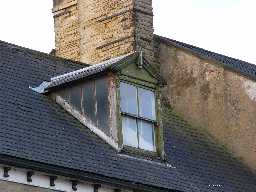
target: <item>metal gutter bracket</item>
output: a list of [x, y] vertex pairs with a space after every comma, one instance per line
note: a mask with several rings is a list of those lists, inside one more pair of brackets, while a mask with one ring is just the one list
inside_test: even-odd
[[9, 167], [3, 167], [4, 172], [3, 175], [4, 179], [5, 178], [9, 177], [9, 171], [12, 169]]
[[34, 174], [34, 172], [32, 171], [28, 171], [27, 174], [27, 182], [32, 182], [32, 177]]
[[77, 191], [77, 189], [78, 181], [76, 180], [71, 180], [72, 185], [72, 189], [73, 191]]

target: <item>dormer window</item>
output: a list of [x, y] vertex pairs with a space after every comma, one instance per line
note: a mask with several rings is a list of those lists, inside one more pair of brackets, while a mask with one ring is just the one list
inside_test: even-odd
[[97, 64], [51, 78], [50, 81], [44, 82], [39, 86], [31, 89], [39, 93], [50, 94], [53, 99], [78, 120], [86, 127], [115, 149], [121, 153], [125, 153], [149, 157], [163, 157], [164, 152], [163, 133], [160, 105], [160, 94], [159, 87], [161, 80], [154, 70], [143, 57], [141, 53], [134, 53], [116, 58]]
[[122, 122], [122, 126], [123, 144], [129, 146], [134, 147], [145, 150], [152, 151], [156, 151], [155, 140], [155, 129], [156, 117], [155, 94], [153, 90], [147, 89], [134, 85], [124, 82], [120, 82], [120, 103]]

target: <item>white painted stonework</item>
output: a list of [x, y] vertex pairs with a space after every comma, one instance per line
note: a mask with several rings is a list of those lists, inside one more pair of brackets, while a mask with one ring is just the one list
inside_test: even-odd
[[[50, 175], [45, 173], [38, 172], [34, 172], [34, 174], [32, 177], [32, 182], [27, 182], [27, 172], [28, 170], [12, 167], [11, 166], [11, 170], [8, 173], [9, 177], [4, 177], [4, 168], [3, 170], [4, 165], [0, 165], [0, 180], [22, 184], [43, 188], [60, 191], [67, 192], [75, 192], [72, 188], [72, 183], [70, 178], [66, 178], [59, 176], [57, 176], [57, 178], [54, 183], [55, 183], [55, 186], [50, 186]], [[94, 189], [93, 184], [88, 183], [79, 181], [78, 183], [76, 192], [94, 192]], [[110, 187], [106, 186], [103, 186], [98, 189], [99, 192], [114, 192], [114, 189]]]

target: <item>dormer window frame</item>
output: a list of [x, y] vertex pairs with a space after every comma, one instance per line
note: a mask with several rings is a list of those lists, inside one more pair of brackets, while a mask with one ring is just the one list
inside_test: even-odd
[[[117, 80], [117, 104], [118, 128], [119, 146], [124, 149], [131, 149], [142, 154], [151, 154], [155, 155], [160, 156], [162, 157], [163, 151], [163, 145], [162, 128], [160, 114], [160, 107], [159, 90], [158, 85], [151, 82], [148, 82], [144, 80], [138, 79], [134, 77], [130, 77], [126, 75], [120, 74], [119, 73]], [[120, 89], [121, 83], [126, 83], [130, 85], [134, 86], [138, 89], [140, 88], [146, 90], [152, 91], [154, 95], [155, 103], [155, 118], [154, 120], [147, 118], [142, 117], [127, 113], [121, 111], [121, 94]], [[139, 120], [143, 121], [144, 120], [153, 124], [153, 142], [154, 148], [153, 150], [149, 150], [137, 147], [129, 146], [130, 145], [125, 145], [124, 141], [123, 132], [122, 120], [123, 116], [126, 116], [137, 119], [135, 121]]]
[[[120, 84], [120, 95], [122, 95], [121, 91], [126, 91], [122, 89], [122, 86], [128, 87], [134, 89], [134, 94], [136, 95], [134, 99], [136, 100], [134, 104], [135, 105], [131, 107], [135, 109], [135, 111], [133, 112], [125, 112], [125, 109], [122, 109], [122, 102], [120, 99], [120, 109], [122, 120], [122, 135], [125, 131], [124, 125], [125, 119], [131, 123], [131, 121], [136, 124], [136, 128], [133, 129], [136, 130], [136, 138], [132, 138], [136, 141], [136, 146], [131, 145], [133, 144], [128, 144], [129, 142], [130, 141], [126, 142], [124, 140], [125, 136], [123, 135], [123, 143], [125, 145], [132, 146], [139, 149], [151, 151], [156, 151], [155, 132], [156, 122], [157, 124], [156, 117], [155, 94], [154, 90], [125, 81], [121, 81]], [[153, 94], [152, 101], [152, 117], [145, 117], [145, 115], [142, 115], [141, 112], [142, 111], [141, 106], [142, 99], [145, 99], [139, 96], [142, 91], [146, 92], [151, 93]], [[141, 130], [146, 127], [141, 127], [147, 125], [147, 129], [150, 129], [151, 136], [152, 137], [147, 139], [151, 139], [151, 141], [149, 145], [152, 145], [146, 147], [144, 143], [142, 145]]]

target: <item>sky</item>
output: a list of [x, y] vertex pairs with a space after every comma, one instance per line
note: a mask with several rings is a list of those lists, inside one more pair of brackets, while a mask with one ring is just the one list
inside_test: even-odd
[[[256, 0], [153, 0], [154, 18], [154, 28], [156, 34], [187, 43], [209, 50], [246, 61], [256, 64], [256, 26], [255, 22], [256, 16]], [[54, 48], [54, 31], [53, 20], [51, 11], [52, 5], [52, 0], [10, 0], [1, 2], [0, 13], [0, 40], [9, 42], [26, 47], [48, 53]]]

